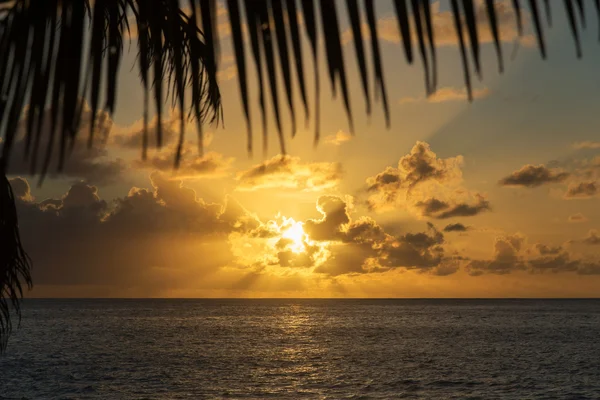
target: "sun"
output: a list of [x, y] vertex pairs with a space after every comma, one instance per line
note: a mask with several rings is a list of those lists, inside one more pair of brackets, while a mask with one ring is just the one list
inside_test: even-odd
[[303, 222], [293, 222], [282, 232], [281, 237], [287, 239], [288, 239], [292, 242], [289, 249], [296, 253], [300, 253], [305, 251], [305, 240], [307, 236], [303, 229]]

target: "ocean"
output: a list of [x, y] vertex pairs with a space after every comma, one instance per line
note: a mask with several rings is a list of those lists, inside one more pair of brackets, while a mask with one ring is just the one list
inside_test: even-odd
[[25, 300], [21, 327], [11, 336], [6, 354], [0, 357], [0, 399], [266, 399], [270, 398], [349, 399], [600, 399], [600, 300], [167, 300]]

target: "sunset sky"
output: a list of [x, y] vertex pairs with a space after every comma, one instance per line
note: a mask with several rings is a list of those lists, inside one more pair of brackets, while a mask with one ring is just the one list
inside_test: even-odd
[[[221, 43], [220, 80], [224, 111], [224, 126], [206, 128], [205, 155], [198, 158], [195, 123], [189, 122], [183, 165], [177, 172], [172, 171], [174, 147], [178, 132], [176, 111], [165, 112], [166, 146], [159, 152], [153, 148], [146, 162], [141, 161], [143, 95], [135, 66], [135, 44], [125, 46], [116, 114], [104, 123], [109, 138], [89, 152], [84, 143], [90, 125], [84, 122], [80, 139], [62, 175], [48, 177], [40, 188], [20, 160], [17, 142], [9, 175], [19, 203], [23, 243], [33, 259], [34, 297], [560, 297], [597, 296], [600, 291], [600, 213], [597, 200], [600, 195], [600, 96], [598, 27], [594, 18], [582, 35], [583, 59], [576, 59], [574, 44], [561, 6], [556, 5], [552, 30], [546, 30], [549, 58], [543, 63], [531, 32], [529, 13], [525, 12], [526, 35], [518, 41], [510, 0], [497, 2], [506, 71], [500, 75], [484, 9], [480, 9], [483, 71], [483, 81], [475, 80], [474, 103], [467, 102], [453, 21], [445, 0], [435, 4], [434, 26], [438, 45], [439, 68], [438, 93], [426, 99], [421, 63], [405, 64], [391, 3], [377, 1], [380, 38], [392, 125], [388, 130], [380, 104], [374, 104], [371, 117], [367, 116], [344, 5], [340, 4], [345, 56], [352, 103], [354, 132], [350, 130], [341, 100], [332, 98], [324, 56], [320, 55], [321, 87], [321, 141], [314, 148], [314, 119], [307, 123], [297, 87], [294, 99], [298, 131], [294, 139], [284, 95], [280, 97], [288, 155], [281, 156], [275, 125], [270, 117], [268, 151], [263, 153], [257, 90], [249, 52], [254, 154], [250, 158], [225, 8], [218, 18]], [[304, 51], [309, 99], [314, 99], [310, 51], [306, 41]]]

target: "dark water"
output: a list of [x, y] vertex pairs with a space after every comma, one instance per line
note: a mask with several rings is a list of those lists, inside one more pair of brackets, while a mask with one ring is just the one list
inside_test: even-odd
[[492, 301], [453, 300], [45, 300], [26, 302], [21, 329], [11, 338], [7, 355], [0, 359], [0, 398], [57, 399], [127, 399], [290, 398], [341, 399], [345, 398], [510, 399], [600, 399], [600, 300], [514, 300]]

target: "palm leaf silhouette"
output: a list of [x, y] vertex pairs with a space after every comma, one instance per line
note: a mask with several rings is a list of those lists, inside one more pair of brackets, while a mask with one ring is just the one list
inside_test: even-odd
[[[217, 1], [211, 0], [0, 0], [0, 137], [3, 141], [0, 156], [0, 349], [4, 349], [11, 326], [11, 304], [18, 316], [23, 284], [31, 288], [30, 261], [21, 245], [13, 195], [5, 175], [16, 139], [18, 122], [24, 119], [26, 151], [19, 155], [29, 160], [31, 173], [44, 177], [55, 158], [59, 172], [77, 138], [84, 101], [89, 101], [94, 116], [100, 110], [114, 113], [124, 43], [132, 29], [137, 36], [139, 77], [144, 94], [143, 158], [148, 145], [148, 107], [152, 98], [157, 112], [157, 145], [162, 143], [161, 118], [164, 100], [171, 100], [179, 112], [181, 131], [173, 166], [178, 166], [182, 151], [184, 119], [188, 116], [197, 121], [201, 148], [203, 123], [219, 123], [222, 117], [221, 99], [217, 82], [218, 33], [216, 27]], [[300, 0], [300, 8], [295, 0], [226, 0], [241, 99], [248, 130], [248, 151], [252, 152], [252, 120], [243, 26], [247, 27], [259, 90], [264, 147], [266, 143], [265, 86], [268, 82], [282, 154], [286, 151], [280, 116], [276, 70], [277, 63], [283, 74], [283, 93], [295, 124], [292, 87], [299, 88], [306, 118], [315, 120], [315, 143], [319, 138], [319, 93], [318, 46], [323, 44], [330, 84], [334, 92], [340, 91], [350, 125], [352, 120], [339, 19], [338, 3], [333, 0]], [[389, 127], [389, 113], [382, 61], [378, 42], [375, 0], [346, 0], [356, 57], [367, 114], [372, 110], [369, 88], [372, 81], [375, 86], [375, 101], [380, 100]], [[436, 44], [430, 2], [426, 0], [393, 0], [405, 60], [411, 64], [416, 51], [423, 62], [426, 93], [431, 94], [436, 90], [437, 80]], [[472, 0], [448, 0], [453, 14], [468, 96], [472, 98], [469, 55], [474, 63], [476, 74], [481, 74], [479, 25]], [[577, 54], [581, 55], [579, 30], [585, 22], [586, 9], [582, 0], [564, 0], [562, 8], [567, 16]], [[485, 0], [484, 5], [501, 72], [504, 67], [495, 1]], [[314, 70], [315, 99], [307, 97], [302, 50], [303, 30], [310, 45]], [[541, 56], [546, 57], [542, 14], [537, 0], [527, 0]], [[522, 1], [512, 0], [518, 32], [523, 33]], [[550, 1], [544, 1], [546, 23], [551, 23]], [[89, 146], [93, 143], [95, 127], [93, 121], [88, 136]], [[363, 21], [371, 39], [363, 42]], [[42, 129], [45, 114], [49, 115], [49, 129]], [[596, 17], [600, 16], [600, 2], [595, 1]], [[300, 10], [303, 14], [304, 26], [297, 21]], [[367, 60], [366, 50], [369, 45], [372, 61]], [[317, 29], [317, 20], [321, 21], [322, 32]]]

